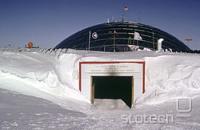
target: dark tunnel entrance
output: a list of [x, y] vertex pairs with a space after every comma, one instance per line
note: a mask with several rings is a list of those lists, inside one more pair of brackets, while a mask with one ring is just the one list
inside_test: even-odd
[[94, 99], [121, 99], [130, 109], [132, 105], [133, 89], [133, 77], [131, 76], [93, 76], [92, 79], [92, 92], [93, 97], [92, 102], [94, 102]]

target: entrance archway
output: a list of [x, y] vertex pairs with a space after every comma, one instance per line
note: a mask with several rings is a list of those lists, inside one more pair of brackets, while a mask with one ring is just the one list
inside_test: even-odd
[[95, 99], [121, 99], [125, 104], [131, 108], [133, 100], [134, 94], [133, 96], [134, 84], [133, 80], [134, 81], [132, 76], [92, 76], [92, 96], [91, 102], [94, 103], [95, 101]]

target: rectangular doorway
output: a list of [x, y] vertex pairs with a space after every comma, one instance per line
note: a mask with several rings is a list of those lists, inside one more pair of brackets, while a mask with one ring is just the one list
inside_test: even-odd
[[134, 83], [133, 76], [92, 76], [91, 95], [92, 95], [91, 102], [94, 103], [95, 99], [121, 99], [127, 106], [131, 108], [133, 100], [134, 94]]

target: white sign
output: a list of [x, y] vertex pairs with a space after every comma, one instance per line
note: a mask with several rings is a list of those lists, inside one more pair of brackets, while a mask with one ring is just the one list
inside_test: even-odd
[[132, 73], [136, 72], [134, 70], [134, 64], [126, 64], [122, 63], [124, 64], [103, 64], [105, 65], [98, 64], [90, 66], [90, 68], [88, 68], [87, 73], [93, 73], [93, 74], [97, 73], [95, 74], [100, 73], [105, 73], [103, 74], [109, 73], [107, 74], [112, 73], [112, 74], [115, 73]]

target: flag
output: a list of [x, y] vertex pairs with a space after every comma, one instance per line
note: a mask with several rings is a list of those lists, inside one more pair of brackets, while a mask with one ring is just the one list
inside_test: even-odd
[[142, 36], [141, 38], [140, 33], [136, 32], [134, 32], [134, 40], [142, 40]]
[[95, 39], [99, 38], [98, 37], [98, 36], [97, 32], [93, 32], [92, 34], [92, 38]]

